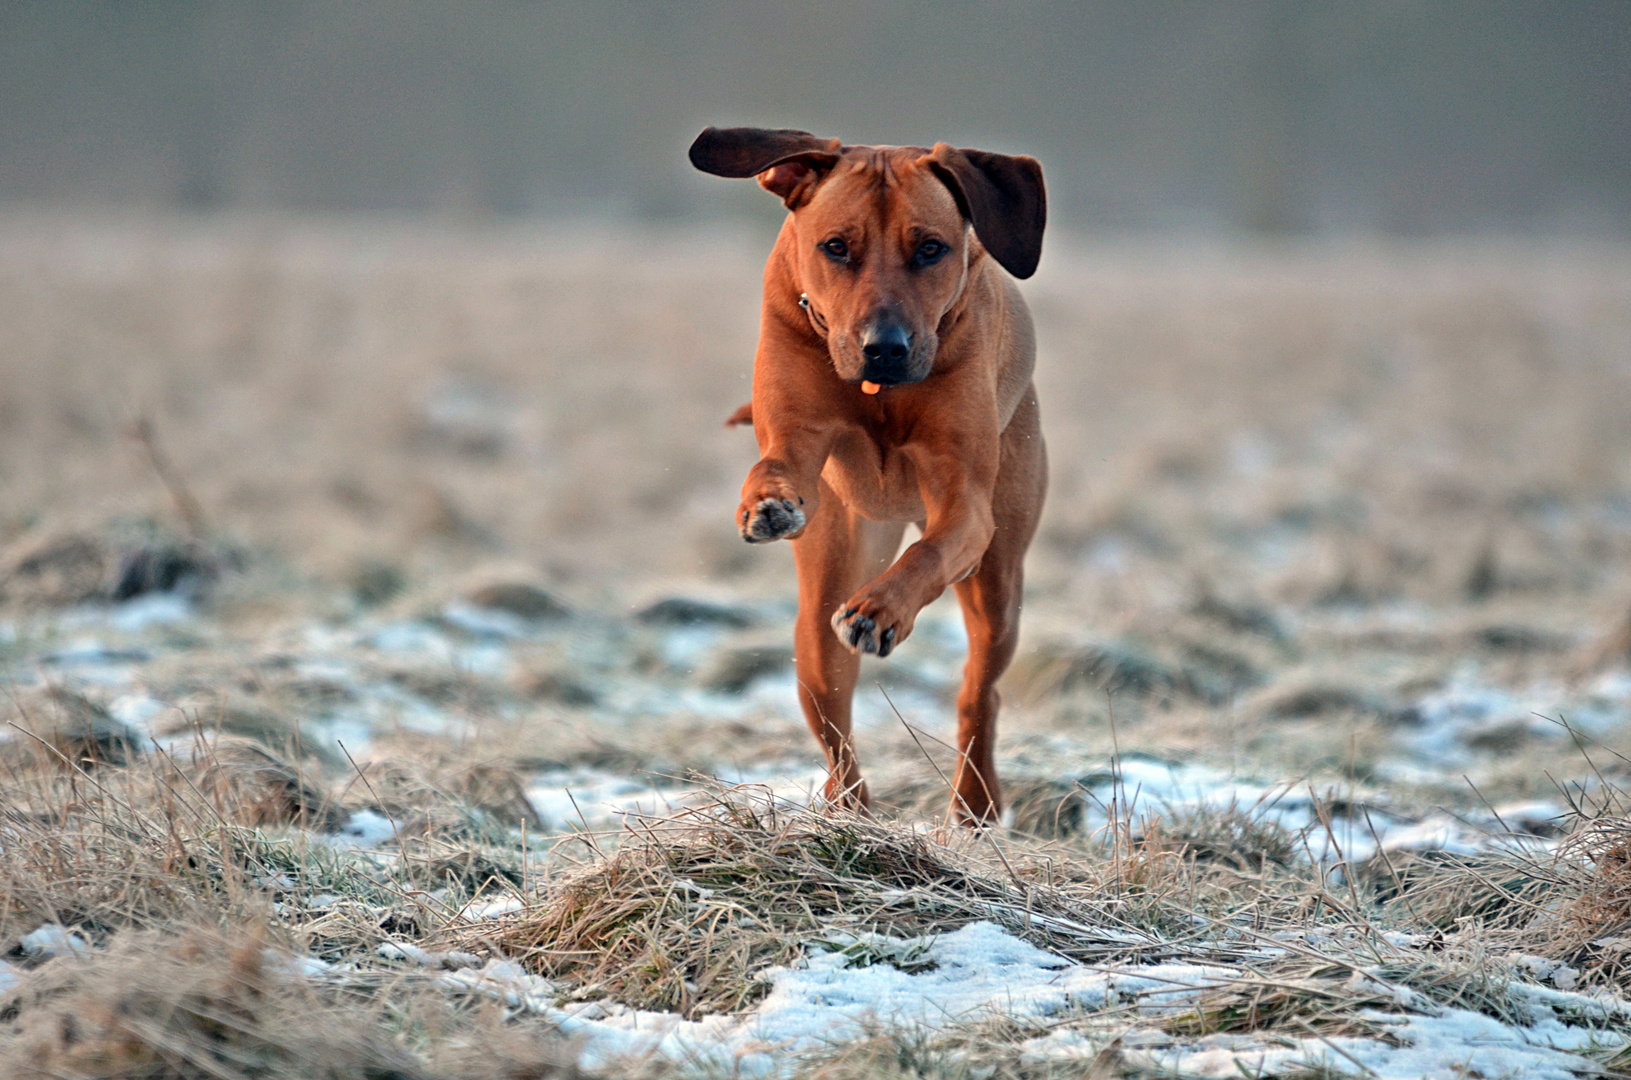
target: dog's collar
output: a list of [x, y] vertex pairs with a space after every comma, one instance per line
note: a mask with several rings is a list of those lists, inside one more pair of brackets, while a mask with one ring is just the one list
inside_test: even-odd
[[828, 331], [827, 323], [815, 312], [807, 294], [801, 293], [798, 300], [798, 305], [807, 315], [813, 327], [821, 337], [826, 338]]

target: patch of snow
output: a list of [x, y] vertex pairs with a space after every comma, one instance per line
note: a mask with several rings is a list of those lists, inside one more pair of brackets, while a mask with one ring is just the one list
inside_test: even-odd
[[[1371, 1011], [1365, 1018], [1386, 1030], [1396, 1046], [1382, 1040], [1343, 1036], [1320, 1038], [1278, 1037], [1271, 1041], [1250, 1035], [1218, 1035], [1186, 1040], [1159, 1032], [1141, 1032], [1123, 1038], [1121, 1049], [1128, 1065], [1141, 1072], [1188, 1077], [1277, 1076], [1296, 1070], [1388, 1080], [1464, 1080], [1468, 1077], [1568, 1080], [1601, 1072], [1593, 1062], [1569, 1051], [1586, 1051], [1605, 1044], [1592, 1041], [1603, 1033], [1568, 1027], [1560, 1046], [1551, 1043], [1552, 1033], [1540, 1029], [1511, 1026], [1481, 1014], [1446, 1009], [1435, 1017]], [[1066, 1030], [1024, 1044], [1022, 1061], [1041, 1061], [1084, 1056], [1094, 1048], [1080, 1033]]]
[[366, 682], [358, 680], [349, 684], [356, 697], [356, 701], [333, 710], [330, 722], [338, 726], [354, 729], [351, 735], [341, 735], [352, 748], [369, 742], [376, 732], [400, 728], [422, 733], [447, 735], [455, 738], [471, 736], [475, 730], [471, 723], [436, 707], [424, 699], [393, 684], [384, 682]]
[[1467, 763], [1514, 739], [1558, 740], [1568, 738], [1568, 727], [1598, 737], [1631, 721], [1631, 677], [1604, 675], [1583, 694], [1571, 697], [1562, 686], [1540, 681], [1515, 692], [1483, 681], [1475, 662], [1459, 666], [1442, 689], [1418, 698], [1407, 711], [1417, 730], [1401, 732], [1398, 740], [1413, 753], [1438, 768], [1447, 763]]
[[395, 837], [396, 830], [390, 819], [372, 810], [362, 808], [352, 813], [346, 822], [337, 833], [323, 835], [319, 837], [336, 846], [351, 848], [373, 848]]
[[1609, 1033], [1550, 1020], [1530, 1027], [1511, 1026], [1486, 1015], [1448, 1008], [1436, 1016], [1365, 1013], [1365, 1017], [1383, 1027], [1405, 1046], [1393, 1047], [1376, 1040], [1332, 1039], [1331, 1043], [1382, 1080], [1438, 1080], [1460, 1080], [1473, 1075], [1522, 1077], [1526, 1080], [1567, 1080], [1599, 1071], [1577, 1053], [1622, 1042]]
[[512, 612], [475, 606], [464, 601], [452, 601], [442, 609], [441, 616], [444, 621], [473, 636], [515, 640], [529, 638], [531, 631], [529, 621]]
[[1445, 688], [1418, 699], [1409, 710], [1420, 730], [1401, 734], [1400, 741], [1419, 756], [1438, 762], [1470, 760], [1475, 752], [1470, 744], [1502, 737], [1503, 733], [1510, 732], [1512, 737], [1545, 737], [1561, 733], [1561, 729], [1535, 715], [1533, 704], [1506, 690], [1466, 678], [1458, 678]]
[[1130, 559], [1130, 548], [1127, 542], [1117, 534], [1111, 533], [1098, 538], [1081, 557], [1080, 562], [1083, 567], [1103, 575], [1119, 575], [1126, 572]]
[[40, 663], [47, 666], [72, 669], [74, 677], [84, 681], [108, 684], [128, 684], [134, 677], [134, 665], [150, 661], [153, 655], [144, 649], [111, 647], [94, 637], [82, 637], [66, 647], [40, 656]]
[[422, 966], [458, 970], [483, 967], [481, 959], [473, 954], [459, 951], [433, 952], [407, 942], [387, 941], [379, 945], [376, 951], [381, 957], [392, 960], [411, 962]]
[[497, 643], [478, 643], [460, 647], [456, 650], [453, 662], [455, 668], [460, 671], [482, 676], [501, 677], [509, 673], [512, 662], [511, 653], [505, 645]]
[[357, 678], [351, 665], [335, 658], [327, 657], [321, 659], [304, 659], [295, 665], [295, 673], [304, 679], [321, 682], [328, 682], [344, 686], [355, 683]]
[[595, 1020], [547, 1009], [566, 1032], [585, 1039], [582, 1064], [591, 1069], [613, 1064], [620, 1058], [656, 1054], [678, 1061], [737, 1070], [743, 1076], [777, 1075], [788, 1070], [795, 1055], [817, 1051], [884, 1026], [930, 1029], [994, 1014], [1036, 1019], [1131, 1002], [1148, 1011], [1163, 1012], [1180, 1005], [1195, 992], [1230, 976], [1230, 970], [1179, 963], [1122, 968], [1088, 968], [1036, 948], [990, 923], [981, 921], [933, 939], [904, 940], [896, 943], [933, 968], [915, 975], [882, 963], [852, 968], [853, 954], [841, 950], [812, 956], [803, 967], [769, 972], [771, 992], [754, 1010], [740, 1017], [712, 1016], [689, 1022], [674, 1015], [630, 1010]]
[[1612, 670], [1604, 673], [1595, 680], [1588, 689], [1588, 694], [1594, 698], [1623, 705], [1631, 703], [1631, 672], [1620, 670]]
[[91, 946], [84, 938], [55, 923], [47, 923], [19, 939], [19, 945], [30, 958], [49, 958], [67, 954], [84, 955], [91, 952]]
[[108, 705], [109, 714], [138, 731], [150, 732], [150, 721], [168, 708], [168, 704], [141, 692], [118, 695]]
[[1517, 963], [1537, 979], [1543, 982], [1550, 982], [1559, 989], [1566, 991], [1573, 990], [1578, 981], [1579, 972], [1565, 962], [1536, 956], [1522, 956], [1517, 959]]
[[492, 632], [498, 624], [490, 620], [508, 617], [505, 613], [470, 607], [465, 614], [469, 625], [459, 627], [484, 639], [471, 644], [458, 643], [432, 621], [418, 619], [389, 622], [360, 637], [357, 643], [384, 653], [396, 654], [399, 658], [435, 667], [446, 667], [482, 675], [502, 675], [507, 673], [511, 660], [508, 635], [496, 635]]
[[586, 769], [540, 774], [526, 790], [526, 798], [549, 832], [561, 832], [584, 827], [594, 830], [619, 827], [625, 813], [652, 815], [670, 812], [678, 807], [691, 789], [687, 787], [658, 788], [651, 782], [598, 770]]
[[179, 592], [160, 592], [143, 594], [112, 608], [105, 618], [110, 628], [127, 633], [136, 633], [155, 626], [171, 626], [191, 621], [195, 616], [194, 606], [188, 597]]
[[692, 672], [724, 635], [722, 628], [710, 625], [678, 627], [662, 635], [659, 645], [660, 654], [664, 663], [678, 670]]
[[297, 639], [313, 654], [330, 654], [338, 652], [355, 644], [358, 636], [354, 629], [314, 621], [303, 624], [298, 630]]
[[1203, 809], [1215, 811], [1233, 808], [1302, 836], [1308, 853], [1320, 861], [1363, 862], [1380, 851], [1433, 850], [1469, 853], [1504, 844], [1545, 845], [1540, 837], [1567, 814], [1564, 806], [1533, 800], [1495, 808], [1499, 818], [1484, 811], [1456, 817], [1443, 812], [1416, 818], [1386, 808], [1322, 796], [1318, 806], [1307, 784], [1262, 782], [1239, 778], [1205, 765], [1164, 761], [1132, 754], [1119, 760], [1119, 788], [1109, 769], [1079, 781], [1086, 798], [1088, 828], [1105, 827], [1110, 809], [1137, 822], [1147, 817], [1168, 818]]
[[315, 957], [287, 953], [271, 948], [262, 949], [262, 960], [271, 968], [298, 978], [318, 978], [331, 972], [335, 968], [327, 962]]
[[440, 977], [437, 982], [445, 988], [491, 994], [510, 1006], [544, 1014], [552, 1019], [571, 1021], [570, 1015], [554, 1007], [556, 988], [546, 979], [529, 973], [512, 961], [496, 959], [481, 967], [467, 967]]
[[4, 961], [0, 959], [0, 995], [7, 993], [21, 982], [22, 976], [16, 969]]
[[[1231, 981], [1233, 969], [1179, 963], [1094, 967], [1076, 964], [1031, 946], [990, 923], [976, 923], [935, 939], [891, 942], [933, 970], [910, 974], [883, 962], [856, 968], [854, 950], [814, 955], [803, 967], [770, 972], [771, 992], [753, 1011], [739, 1017], [715, 1016], [688, 1022], [675, 1015], [607, 1007], [558, 1010], [535, 987], [543, 980], [489, 968], [481, 974], [515, 1003], [525, 1003], [583, 1041], [581, 1064], [593, 1070], [650, 1054], [752, 1077], [786, 1075], [799, 1056], [888, 1029], [922, 1032], [996, 1013], [1024, 1021], [1083, 1016], [1114, 1008], [1123, 1024], [1192, 1008], [1198, 994]], [[1532, 1002], [1528, 1025], [1511, 1025], [1481, 1014], [1433, 1005], [1406, 990], [1413, 1013], [1366, 1011], [1363, 1018], [1388, 1032], [1388, 1040], [1354, 1037], [1261, 1039], [1247, 1034], [1185, 1039], [1150, 1030], [1125, 1032], [1123, 1051], [1131, 1063], [1165, 1075], [1206, 1076], [1272, 1075], [1298, 1066], [1323, 1065], [1341, 1075], [1365, 1069], [1378, 1078], [1459, 1080], [1474, 1075], [1564, 1080], [1595, 1069], [1580, 1053], [1624, 1045], [1625, 1039], [1599, 1026], [1606, 1018], [1623, 1019], [1631, 1005], [1514, 983], [1514, 991]], [[1024, 1044], [1016, 1055], [1027, 1061], [1089, 1058], [1109, 1041], [1105, 1030], [1091, 1036], [1065, 1027]]]
[[392, 960], [404, 960], [427, 966], [439, 966], [439, 958], [433, 953], [411, 943], [387, 941], [379, 945], [376, 951], [381, 957]]
[[526, 903], [520, 898], [511, 896], [493, 900], [476, 900], [466, 905], [460, 912], [460, 917], [467, 920], [476, 921], [495, 918], [525, 909]]
[[385, 624], [366, 637], [363, 643], [382, 652], [403, 653], [437, 660], [444, 663], [451, 662], [455, 652], [453, 643], [445, 633], [433, 625], [421, 620], [405, 620]]

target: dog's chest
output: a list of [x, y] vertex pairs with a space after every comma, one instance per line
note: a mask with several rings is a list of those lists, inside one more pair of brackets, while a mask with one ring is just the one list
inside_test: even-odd
[[875, 521], [920, 522], [926, 515], [919, 489], [916, 469], [909, 455], [899, 446], [881, 442], [864, 430], [856, 429], [839, 435], [823, 471], [823, 477], [841, 501], [867, 518]]

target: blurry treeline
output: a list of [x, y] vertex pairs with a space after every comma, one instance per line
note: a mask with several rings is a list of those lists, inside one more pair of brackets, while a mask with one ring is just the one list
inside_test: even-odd
[[1631, 228], [1631, 2], [1532, 3], [1503, 0], [1334, 2], [1125, 0], [1119, 3], [813, 0], [483, 0], [479, 2], [240, 0], [9, 0], [0, 7], [0, 200], [31, 203], [691, 218], [770, 208], [748, 188], [691, 175], [683, 161], [687, 142], [704, 123], [799, 126], [855, 142], [953, 143], [1037, 154], [1047, 165], [1058, 220], [1093, 229], [1423, 233], [1453, 231], [1622, 232]]

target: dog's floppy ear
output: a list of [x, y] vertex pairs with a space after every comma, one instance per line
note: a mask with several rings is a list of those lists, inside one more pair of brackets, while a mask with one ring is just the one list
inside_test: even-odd
[[960, 149], [938, 142], [931, 152], [929, 164], [949, 189], [987, 251], [1011, 274], [1020, 279], [1031, 277], [1039, 263], [1046, 218], [1046, 197], [1041, 165], [1029, 156], [1008, 156], [971, 149]]
[[758, 177], [761, 186], [782, 198], [789, 209], [795, 208], [806, 198], [814, 183], [839, 160], [841, 145], [838, 139], [821, 139], [807, 132], [785, 129], [735, 128], [722, 129], [709, 127], [700, 134], [690, 148], [689, 159], [700, 171], [731, 178]]

